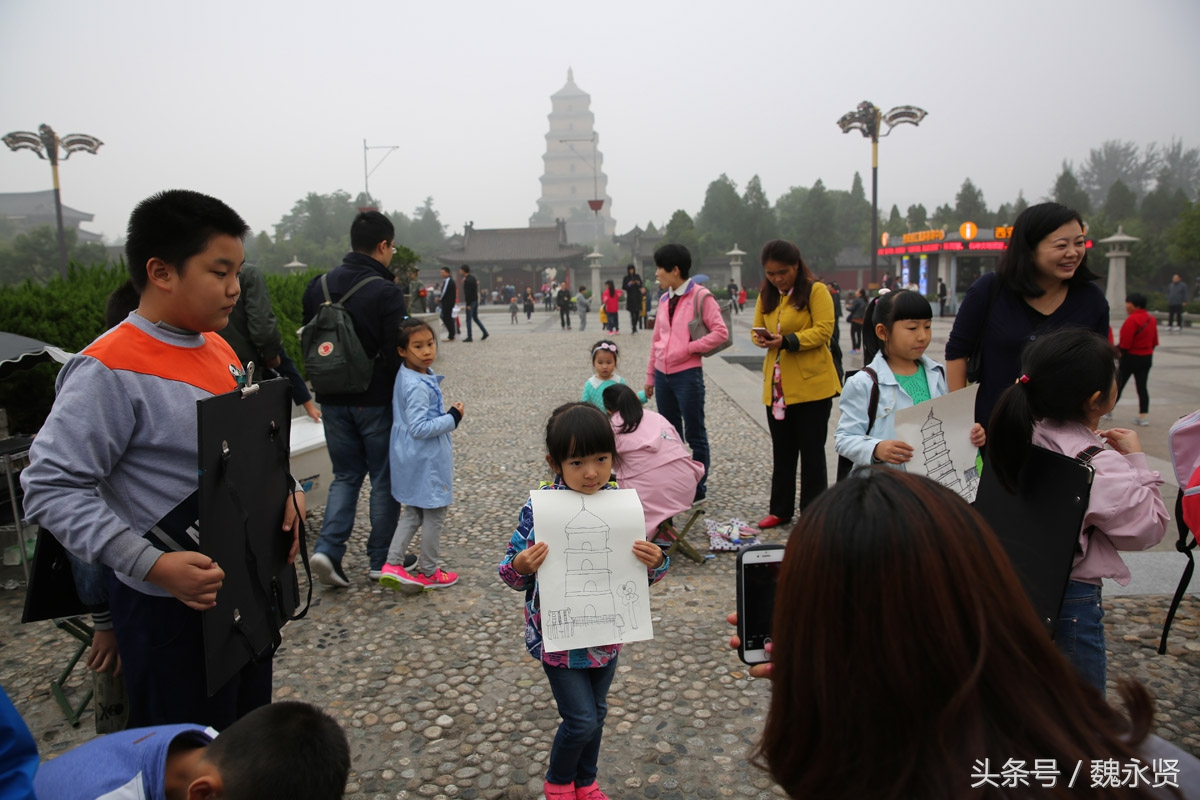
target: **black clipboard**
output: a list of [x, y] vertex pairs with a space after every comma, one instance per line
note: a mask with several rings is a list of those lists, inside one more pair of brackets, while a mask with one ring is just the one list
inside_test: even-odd
[[294, 486], [289, 469], [290, 411], [290, 385], [283, 377], [197, 401], [199, 458], [199, 495], [200, 551], [217, 561], [226, 574], [214, 608], [202, 613], [208, 693], [214, 694], [248, 662], [270, 660], [280, 641], [279, 629], [294, 616], [300, 600], [296, 568], [286, 562], [293, 537], [281, 531], [284, 507]]
[[73, 568], [66, 550], [51, 532], [43, 528], [39, 530], [21, 622], [25, 624], [45, 620], [78, 616], [98, 610], [85, 604], [80, 598], [75, 584]]
[[1053, 638], [1060, 613], [1090, 497], [1095, 468], [1083, 460], [1032, 445], [1019, 473], [1017, 494], [1010, 493], [1001, 486], [989, 464], [985, 465], [974, 506], [995, 532], [1008, 556], [1039, 619]]

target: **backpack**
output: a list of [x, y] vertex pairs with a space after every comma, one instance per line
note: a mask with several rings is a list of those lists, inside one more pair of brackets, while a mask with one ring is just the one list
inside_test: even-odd
[[1175, 614], [1192, 577], [1195, 567], [1195, 561], [1192, 552], [1197, 546], [1196, 532], [1200, 525], [1200, 410], [1179, 419], [1170, 429], [1168, 439], [1172, 463], [1179, 489], [1175, 509], [1178, 536], [1175, 548], [1186, 555], [1188, 561], [1167, 613], [1158, 651], [1160, 655], [1166, 653], [1166, 643]]
[[370, 276], [356, 283], [337, 302], [333, 301], [327, 287], [327, 273], [320, 278], [324, 299], [312, 321], [301, 330], [301, 338], [304, 363], [308, 377], [315, 391], [324, 394], [355, 394], [367, 391], [373, 375], [374, 357], [367, 355], [356, 332], [352, 316], [344, 304], [358, 290], [371, 281], [382, 280], [382, 276]]
[[727, 330], [726, 339], [709, 350], [699, 354], [705, 357], [716, 354], [730, 347], [733, 343], [732, 314], [730, 302], [721, 303], [708, 290], [696, 285], [695, 290], [693, 317], [689, 324], [689, 332], [690, 340], [694, 341], [707, 335], [710, 331], [703, 321], [701, 292], [708, 297], [712, 297], [718, 308]]
[[[869, 423], [866, 433], [870, 434], [876, 418], [880, 396], [877, 373], [870, 367], [864, 367], [861, 371], [869, 375], [872, 381], [872, 388], [869, 396], [868, 413]], [[853, 469], [855, 463], [845, 456], [838, 455], [836, 481], [840, 482], [849, 476]], [[855, 375], [857, 371], [852, 371], [846, 374], [846, 382]]]

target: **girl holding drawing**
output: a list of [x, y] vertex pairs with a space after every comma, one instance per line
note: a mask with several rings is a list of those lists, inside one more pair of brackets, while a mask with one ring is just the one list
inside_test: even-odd
[[[841, 416], [835, 434], [835, 450], [854, 463], [856, 467], [882, 463], [901, 469], [913, 456], [913, 446], [895, 438], [894, 412], [948, 393], [944, 366], [924, 354], [931, 340], [932, 307], [918, 292], [899, 290], [885, 294], [867, 308], [863, 328], [864, 350], [878, 350], [870, 365], [847, 380], [839, 405]], [[986, 438], [982, 426], [977, 423], [971, 428], [971, 443], [982, 448]], [[878, 391], [875, 413], [872, 420], [870, 399], [877, 383]]]
[[1149, 469], [1136, 432], [1121, 428], [1098, 430], [1100, 419], [1114, 407], [1118, 393], [1114, 349], [1104, 338], [1088, 330], [1074, 328], [1048, 333], [1029, 344], [1022, 356], [1022, 375], [1000, 397], [989, 423], [989, 465], [1002, 485], [1014, 492], [1017, 475], [1031, 444], [1073, 457], [1086, 455], [1095, 471], [1091, 493], [1055, 637], [1055, 644], [1087, 682], [1105, 692], [1106, 660], [1100, 579], [1111, 578], [1124, 587], [1132, 577], [1118, 550], [1145, 550], [1161, 542], [1169, 517], [1158, 488], [1163, 482], [1159, 474]]
[[[543, 789], [547, 800], [608, 800], [597, 784], [598, 758], [607, 708], [606, 695], [615, 675], [620, 643], [548, 653], [543, 646], [541, 606], [536, 572], [546, 559], [550, 547], [544, 542], [536, 542], [532, 498], [521, 509], [518, 524], [499, 568], [500, 578], [512, 588], [525, 591], [525, 637], [528, 653], [542, 664], [563, 720], [553, 742]], [[553, 482], [540, 484], [542, 490], [570, 491], [585, 495], [618, 488], [611, 476], [617, 449], [608, 418], [591, 404], [571, 403], [555, 409], [546, 427], [546, 460], [555, 475]], [[649, 584], [662, 579], [670, 563], [662, 550], [646, 540], [636, 540], [633, 545], [634, 556], [646, 567]]]

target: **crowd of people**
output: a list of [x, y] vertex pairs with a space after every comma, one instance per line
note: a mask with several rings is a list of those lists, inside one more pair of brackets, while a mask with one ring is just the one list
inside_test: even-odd
[[[986, 765], [1014, 758], [1066, 765], [1096, 759], [1170, 758], [1181, 764], [1180, 797], [1200, 796], [1200, 762], [1150, 734], [1153, 707], [1144, 687], [1122, 681], [1123, 713], [1107, 705], [1101, 579], [1130, 580], [1119, 551], [1143, 549], [1162, 540], [1168, 517], [1134, 430], [1100, 427], [1132, 374], [1146, 415], [1145, 378], [1157, 334], [1140, 295], [1130, 295], [1119, 360], [1107, 336], [1108, 305], [1088, 269], [1081, 217], [1072, 210], [1047, 202], [1022, 212], [997, 271], [973, 283], [958, 310], [943, 365], [928, 355], [934, 309], [924, 296], [904, 289], [840, 299], [840, 290], [814, 278], [795, 243], [774, 239], [760, 251], [765, 280], [755, 303], [751, 342], [764, 351], [762, 399], [772, 446], [771, 497], [760, 530], [794, 525], [779, 576], [769, 664], [751, 672], [772, 679], [772, 696], [757, 758], [791, 797], [918, 797], [1007, 796]], [[113, 629], [130, 689], [130, 726], [142, 729], [83, 746], [40, 770], [41, 797], [95, 797], [130, 782], [130, 764], [149, 763], [148, 796], [162, 796], [163, 777], [200, 798], [223, 782], [288, 789], [287, 797], [339, 797], [350, 765], [344, 733], [323, 711], [297, 703], [271, 703], [271, 654], [251, 660], [213, 694], [208, 693], [200, 614], [214, 606], [226, 573], [199, 548], [195, 402], [237, 388], [246, 362], [219, 336], [238, 304], [246, 223], [219, 199], [173, 190], [144, 200], [131, 216], [126, 244], [137, 307], [62, 370], [57, 400], [22, 475], [27, 513], [81, 559], [106, 566]], [[454, 486], [452, 434], [465, 417], [464, 402], [447, 405], [435, 367], [439, 338], [429, 323], [409, 316], [404, 294], [388, 270], [395, 248], [393, 223], [377, 212], [363, 212], [351, 224], [351, 253], [303, 294], [305, 324], [331, 301], [343, 303], [372, 368], [364, 387], [315, 393], [334, 476], [310, 564], [317, 581], [335, 589], [352, 583], [342, 566], [364, 479], [371, 475], [367, 577], [391, 588], [444, 589], [459, 579], [442, 565], [438, 545]], [[621, 349], [611, 337], [593, 343], [580, 401], [555, 408], [545, 426], [545, 459], [553, 478], [537, 488], [581, 498], [618, 488], [637, 488], [647, 527], [630, 549], [650, 586], [666, 577], [671, 559], [653, 540], [660, 524], [706, 500], [712, 460], [706, 427], [703, 359], [732, 335], [715, 295], [691, 277], [691, 252], [671, 243], [654, 252], [657, 306], [632, 264], [619, 289], [612, 280], [594, 298], [561, 286], [543, 296], [558, 309], [562, 330], [583, 329], [594, 299], [606, 334], [618, 333], [622, 297], [632, 333], [643, 327], [647, 302], [656, 317], [641, 391], [617, 372]], [[1037, 619], [992, 530], [958, 495], [904, 470], [914, 448], [896, 437], [894, 413], [963, 388], [969, 380], [979, 385], [970, 437], [1002, 484], [1012, 488], [1029, 446], [1088, 456], [1097, 476], [1054, 641]], [[538, 576], [551, 548], [536, 535], [533, 497], [520, 510], [497, 575], [524, 596], [525, 647], [542, 668], [562, 719], [552, 743], [543, 786], [547, 800], [604, 800], [599, 767], [609, 689], [617, 669], [620, 643], [556, 651], [546, 648]], [[843, 311], [866, 366], [843, 383], [840, 351], [831, 346]], [[834, 446], [853, 471], [830, 489], [825, 455], [833, 398], [841, 396]], [[245, 767], [243, 737], [278, 741], [277, 773]], [[479, 283], [461, 266], [468, 341], [489, 335], [478, 316]], [[292, 486], [280, 518], [294, 559], [305, 505], [303, 492]], [[450, 340], [456, 335], [457, 284], [445, 267], [436, 300]], [[521, 303], [529, 320], [536, 299], [528, 288]], [[746, 292], [728, 287], [739, 312]], [[1100, 788], [1094, 796], [1139, 796]], [[420, 554], [407, 552], [420, 529]], [[515, 291], [509, 318], [519, 320]]]

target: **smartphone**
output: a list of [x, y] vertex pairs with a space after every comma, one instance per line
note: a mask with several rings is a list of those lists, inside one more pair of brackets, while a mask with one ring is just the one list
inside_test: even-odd
[[769, 661], [770, 657], [765, 647], [771, 640], [775, 591], [785, 548], [779, 544], [755, 544], [739, 550], [736, 563], [738, 624], [737, 632], [741, 642], [738, 652], [739, 657], [744, 663], [753, 665]]
[[752, 327], [751, 332], [760, 338], [764, 339], [769, 337], [768, 330], [764, 327]]

